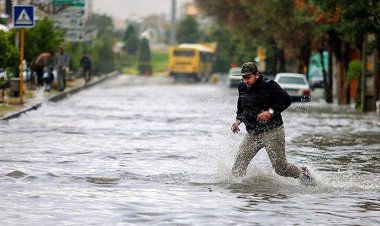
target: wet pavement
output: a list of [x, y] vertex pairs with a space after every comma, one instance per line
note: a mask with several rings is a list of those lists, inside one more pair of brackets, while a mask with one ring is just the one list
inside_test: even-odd
[[0, 169], [0, 225], [251, 225], [255, 224], [264, 225], [380, 225], [380, 120], [377, 114], [360, 114], [350, 109], [326, 104], [321, 100], [314, 99], [309, 103], [294, 103], [283, 115], [285, 123], [287, 154], [289, 162], [299, 166], [307, 166], [316, 176], [318, 183], [316, 187], [301, 186], [297, 180], [275, 175], [264, 149], [253, 159], [244, 178], [233, 178], [230, 173], [236, 151], [245, 133], [234, 134], [229, 130], [235, 116], [237, 92], [223, 84], [173, 84], [165, 78], [153, 78], [149, 80], [138, 77], [122, 76], [81, 92], [57, 103], [47, 102], [38, 110], [26, 113], [19, 118], [1, 122], [0, 133], [1, 140]]

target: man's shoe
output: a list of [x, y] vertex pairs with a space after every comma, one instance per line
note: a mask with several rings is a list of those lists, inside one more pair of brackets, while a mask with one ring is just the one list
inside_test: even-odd
[[302, 172], [298, 179], [299, 180], [301, 184], [308, 186], [316, 186], [316, 181], [314, 177], [310, 174], [309, 170], [305, 167], [300, 167], [302, 171]]

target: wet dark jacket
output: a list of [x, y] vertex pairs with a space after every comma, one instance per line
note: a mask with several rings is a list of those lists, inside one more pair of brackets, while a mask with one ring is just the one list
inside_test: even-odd
[[83, 67], [84, 70], [91, 70], [91, 62], [89, 58], [90, 57], [84, 56], [80, 59], [80, 66]]
[[[248, 133], [257, 134], [264, 132], [279, 126], [283, 124], [281, 113], [283, 111], [290, 106], [291, 102], [290, 96], [274, 81], [270, 80], [263, 76], [260, 76], [259, 78], [250, 89], [242, 82], [240, 82], [238, 88], [239, 94], [237, 106], [237, 115], [236, 119], [241, 121], [245, 124]], [[269, 110], [267, 109], [271, 108], [275, 111], [271, 120], [265, 123], [259, 123], [257, 120], [258, 115], [263, 112]]]

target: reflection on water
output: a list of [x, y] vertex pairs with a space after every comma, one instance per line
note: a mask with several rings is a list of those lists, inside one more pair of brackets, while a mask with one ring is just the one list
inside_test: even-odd
[[214, 225], [292, 225], [296, 224], [317, 225], [380, 225], [380, 200], [378, 195], [380, 191], [380, 122], [378, 117], [370, 114], [359, 114], [349, 109], [314, 101], [305, 104], [295, 103], [283, 115], [285, 123], [288, 160], [298, 166], [308, 166], [317, 179], [319, 186], [313, 187], [300, 186], [297, 180], [275, 175], [265, 151], [261, 150], [249, 166], [247, 175], [242, 178], [233, 178], [229, 173], [239, 144], [245, 132], [233, 134], [229, 131], [236, 109], [236, 91], [222, 84], [216, 86], [201, 84], [172, 84], [163, 78], [152, 78], [147, 85], [144, 78], [123, 76], [78, 94], [58, 103], [46, 103], [40, 109], [8, 122], [1, 122], [0, 186], [1, 190], [0, 225]]

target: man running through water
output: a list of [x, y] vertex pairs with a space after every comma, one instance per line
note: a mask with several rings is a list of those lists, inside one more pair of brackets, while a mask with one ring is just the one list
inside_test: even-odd
[[285, 134], [281, 112], [288, 108], [291, 103], [291, 97], [274, 81], [268, 79], [259, 72], [256, 64], [252, 62], [247, 62], [242, 65], [241, 73], [236, 76], [242, 76], [242, 81], [238, 87], [239, 94], [237, 106], [237, 114], [235, 122], [231, 125], [231, 130], [235, 133], [240, 131], [239, 126], [242, 122], [245, 124], [247, 132], [239, 148], [232, 171], [233, 176], [241, 176], [245, 175], [248, 166], [250, 162], [260, 149], [265, 148], [269, 156], [271, 163], [274, 168], [276, 173], [281, 176], [297, 178], [302, 184], [309, 185], [316, 185], [315, 181], [306, 167], [299, 168], [287, 162], [285, 151]]

